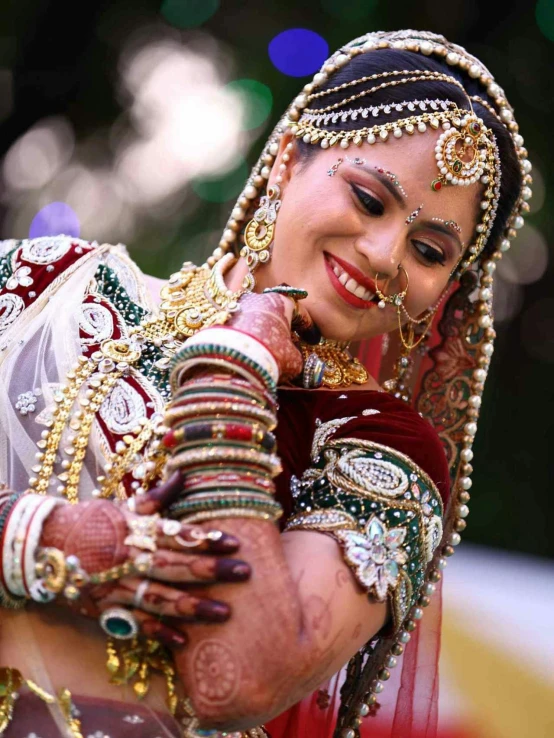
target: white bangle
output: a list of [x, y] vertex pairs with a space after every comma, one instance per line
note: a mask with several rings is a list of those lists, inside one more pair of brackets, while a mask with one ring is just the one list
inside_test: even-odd
[[271, 352], [257, 339], [245, 333], [238, 329], [214, 327], [203, 329], [187, 339], [184, 345], [191, 346], [206, 343], [214, 343], [240, 352], [261, 366], [271, 377], [276, 384], [279, 378], [279, 371], [277, 363]]
[[61, 500], [50, 497], [42, 498], [41, 504], [35, 509], [33, 514], [29, 521], [27, 529], [25, 532], [25, 540], [23, 552], [23, 584], [28, 595], [34, 600], [40, 602], [44, 602], [43, 589], [38, 586], [39, 579], [36, 574], [36, 556], [44, 523], [46, 519], [54, 508], [59, 504], [65, 504]]
[[38, 505], [45, 499], [41, 496], [29, 494], [21, 497], [13, 508], [7, 523], [3, 549], [3, 556], [4, 574], [7, 588], [11, 594], [17, 597], [24, 597], [28, 596], [23, 583], [23, 564], [22, 557], [25, 538], [24, 534], [29, 519]]
[[[4, 575], [7, 588], [11, 594], [17, 597], [29, 597], [30, 593], [25, 585], [25, 575], [27, 567], [27, 554], [31, 549], [33, 558], [37, 547], [44, 520], [59, 500], [34, 494], [25, 494], [18, 501], [12, 510], [7, 523], [2, 553], [3, 559]], [[39, 508], [43, 508], [39, 522], [35, 524], [36, 515]], [[32, 528], [35, 542], [27, 540], [30, 528]]]

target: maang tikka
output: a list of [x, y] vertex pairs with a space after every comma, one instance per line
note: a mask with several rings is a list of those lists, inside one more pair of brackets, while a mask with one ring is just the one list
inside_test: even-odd
[[267, 194], [261, 197], [259, 206], [252, 219], [247, 225], [244, 232], [244, 245], [239, 254], [245, 259], [249, 271], [243, 281], [243, 289], [251, 291], [255, 284], [253, 273], [258, 266], [269, 261], [270, 255], [270, 247], [273, 240], [277, 213], [281, 205], [281, 190], [278, 183], [268, 187]]

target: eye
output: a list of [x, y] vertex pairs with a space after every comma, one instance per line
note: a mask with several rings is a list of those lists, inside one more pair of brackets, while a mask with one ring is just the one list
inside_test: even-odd
[[357, 186], [353, 183], [351, 183], [351, 188], [362, 206], [370, 215], [378, 217], [383, 215], [384, 211], [384, 207], [383, 203], [368, 193]]
[[421, 257], [429, 264], [440, 264], [444, 266], [446, 261], [446, 257], [442, 250], [435, 248], [424, 242], [415, 240], [412, 240], [412, 243]]

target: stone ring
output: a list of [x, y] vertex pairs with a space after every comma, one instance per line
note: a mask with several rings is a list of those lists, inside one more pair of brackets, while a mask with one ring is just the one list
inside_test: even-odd
[[139, 631], [139, 627], [136, 618], [126, 609], [119, 607], [112, 607], [102, 613], [99, 620], [100, 625], [106, 634], [111, 637], [118, 640], [127, 640], [136, 637]]

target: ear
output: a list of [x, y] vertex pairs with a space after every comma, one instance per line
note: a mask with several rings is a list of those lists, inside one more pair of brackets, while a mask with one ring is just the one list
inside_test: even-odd
[[[282, 191], [285, 189], [293, 174], [295, 169], [299, 162], [298, 149], [295, 136], [290, 131], [286, 131], [282, 136], [280, 140], [279, 147], [268, 181], [268, 187], [278, 183]], [[277, 182], [279, 175], [283, 181]]]

